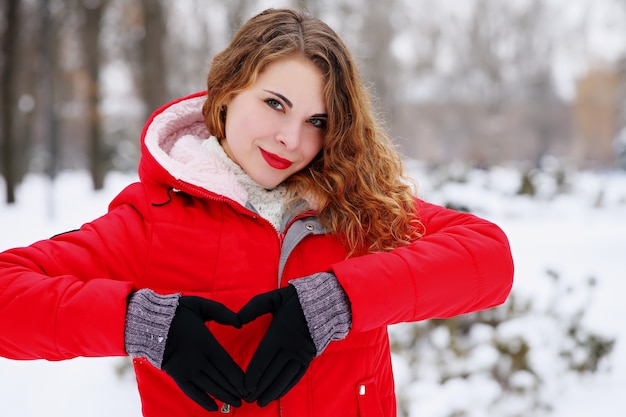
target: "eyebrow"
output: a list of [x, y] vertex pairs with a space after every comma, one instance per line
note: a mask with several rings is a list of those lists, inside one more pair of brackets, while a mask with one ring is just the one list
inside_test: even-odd
[[[283, 95], [277, 92], [270, 90], [264, 89], [263, 91], [273, 94], [278, 97], [285, 102], [285, 103], [290, 109], [293, 108], [293, 103], [287, 98]], [[327, 114], [323, 113], [318, 113], [320, 114], [315, 114], [310, 117], [314, 118], [327, 118], [328, 116]]]
[[270, 90], [262, 90], [273, 94], [278, 97], [285, 102], [290, 109], [293, 108], [293, 103], [283, 95], [277, 92]]

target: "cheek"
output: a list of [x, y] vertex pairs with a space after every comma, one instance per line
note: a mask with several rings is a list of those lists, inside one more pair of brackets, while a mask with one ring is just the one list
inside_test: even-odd
[[250, 136], [251, 133], [257, 131], [261, 126], [263, 122], [263, 118], [259, 117], [253, 106], [250, 106], [248, 102], [240, 100], [238, 101], [233, 101], [227, 112], [225, 127], [227, 137], [234, 139], [233, 136], [238, 136], [237, 140], [242, 140]]
[[305, 157], [308, 161], [307, 163], [311, 161], [321, 150], [323, 145], [323, 135], [318, 133], [306, 141], [303, 147], [303, 152]]

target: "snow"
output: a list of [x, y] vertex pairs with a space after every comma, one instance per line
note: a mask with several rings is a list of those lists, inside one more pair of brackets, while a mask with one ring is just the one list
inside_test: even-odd
[[[498, 331], [522, 334], [538, 350], [533, 357], [546, 380], [544, 387], [555, 398], [553, 416], [566, 417], [587, 417], [592, 415], [621, 416], [626, 405], [622, 390], [626, 383], [626, 328], [620, 318], [626, 313], [626, 307], [623, 301], [626, 265], [624, 254], [626, 243], [626, 175], [622, 173], [569, 173], [566, 192], [556, 193], [557, 187], [548, 175], [537, 175], [536, 182], [540, 184], [537, 197], [533, 198], [516, 195], [520, 175], [514, 170], [503, 168], [495, 168], [488, 171], [473, 171], [460, 183], [439, 184], [436, 178], [419, 173], [421, 196], [436, 203], [454, 202], [468, 206], [476, 213], [497, 223], [504, 229], [510, 240], [516, 267], [514, 294], [533, 300], [537, 308], [551, 308], [565, 315], [581, 305], [586, 305], [587, 309], [583, 324], [600, 335], [616, 338], [614, 350], [606, 362], [602, 363], [597, 374], [582, 376], [564, 375], [558, 367], [558, 358], [550, 354], [558, 340], [550, 340], [551, 323], [531, 315], [509, 322]], [[482, 385], [468, 381], [465, 393], [457, 393], [454, 387], [437, 388], [437, 400], [427, 393], [422, 401], [414, 400], [414, 416], [446, 416], [445, 412], [456, 405], [449, 403], [452, 395], [459, 402], [458, 396], [485, 404], [490, 399], [478, 400], [494, 388], [488, 384]], [[560, 285], [573, 288], [566, 299], [556, 299], [545, 274], [548, 270], [557, 272], [564, 282]], [[591, 277], [598, 281], [591, 294], [584, 285]], [[445, 404], [449, 407], [439, 411], [427, 408]], [[468, 412], [467, 416], [479, 416], [484, 414]], [[489, 361], [488, 352], [484, 352], [486, 357], [478, 360]]]
[[[597, 373], [580, 376], [562, 373], [556, 361], [547, 354], [553, 341], [545, 338], [550, 332], [549, 324], [536, 319], [531, 315], [511, 322], [499, 330], [503, 338], [523, 334], [545, 349], [538, 349], [533, 357], [542, 367], [546, 390], [553, 402], [555, 417], [621, 416], [626, 406], [623, 390], [626, 385], [626, 327], [621, 320], [626, 314], [626, 304], [622, 301], [626, 289], [624, 249], [626, 245], [626, 173], [610, 172], [569, 172], [565, 191], [557, 192], [558, 186], [546, 172], [537, 175], [538, 195], [533, 198], [515, 194], [520, 180], [517, 171], [504, 167], [466, 173], [463, 182], [447, 182], [450, 172], [427, 172], [418, 165], [412, 166], [423, 198], [436, 203], [452, 202], [470, 207], [474, 212], [499, 224], [509, 236], [516, 265], [514, 294], [532, 299], [541, 306], [555, 306], [565, 312], [583, 303], [587, 306], [584, 324], [598, 333], [616, 339], [614, 350], [601, 364]], [[81, 416], [140, 416], [140, 406], [132, 371], [119, 376], [115, 371], [123, 362], [122, 358], [78, 359], [61, 362], [0, 360], [0, 417]], [[30, 174], [18, 189], [17, 204], [12, 207], [0, 202], [0, 250], [27, 244], [70, 229], [105, 213], [108, 202], [127, 184], [135, 180], [135, 176], [116, 173], [107, 177], [105, 190], [95, 193], [90, 190], [89, 176], [82, 172], [62, 173], [52, 185], [45, 177]], [[446, 416], [453, 409], [469, 410], [467, 416], [504, 416], [506, 411], [485, 413], [483, 407], [501, 394], [501, 387], [478, 372], [465, 383], [455, 380], [442, 384], [434, 384], [427, 371], [418, 382], [409, 382], [409, 364], [396, 356], [394, 360], [398, 389], [411, 398], [411, 416]], [[546, 279], [546, 270], [556, 271], [565, 283], [575, 289], [567, 300], [555, 300]], [[476, 370], [494, 361], [497, 353], [485, 345], [474, 353], [464, 366]], [[472, 329], [473, 340], [487, 340], [493, 336], [490, 328], [478, 326]], [[521, 372], [513, 380], [516, 386], [523, 387], [533, 383], [533, 375]], [[597, 280], [593, 292], [575, 290], [591, 278]], [[440, 333], [433, 335], [435, 343], [445, 346], [448, 335]]]
[[[141, 415], [139, 399], [132, 371], [119, 378], [115, 369], [123, 362], [122, 358], [79, 358], [62, 362], [32, 361], [14, 361], [0, 358], [0, 417], [37, 417], [50, 416], [67, 417], [82, 416], [98, 417], [102, 416], [137, 417]], [[105, 213], [109, 201], [126, 185], [135, 178], [118, 174], [111, 174], [107, 177], [105, 191], [92, 193], [90, 178], [86, 172], [61, 174], [53, 185], [45, 176], [29, 175], [17, 190], [17, 204], [12, 206], [0, 202], [0, 250], [26, 245], [64, 231], [75, 229], [84, 223]], [[0, 180], [0, 190], [4, 196], [4, 183]]]

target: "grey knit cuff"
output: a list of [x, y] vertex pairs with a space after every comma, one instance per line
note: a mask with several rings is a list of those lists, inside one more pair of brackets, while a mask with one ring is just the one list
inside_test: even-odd
[[148, 289], [142, 289], [131, 295], [128, 303], [125, 327], [125, 348], [128, 355], [134, 358], [143, 357], [160, 370], [161, 368], [167, 337], [179, 300], [180, 294], [160, 295]]
[[344, 339], [350, 330], [352, 321], [350, 303], [346, 294], [333, 273], [324, 272], [311, 275], [307, 277], [289, 281], [295, 288], [305, 316], [309, 330], [317, 351], [316, 356], [321, 354], [331, 341]]

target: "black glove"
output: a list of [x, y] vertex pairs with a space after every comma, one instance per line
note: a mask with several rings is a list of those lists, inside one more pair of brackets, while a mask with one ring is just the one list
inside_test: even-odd
[[181, 296], [171, 324], [166, 343], [162, 365], [162, 369], [170, 375], [185, 394], [208, 411], [218, 411], [218, 406], [212, 397], [234, 406], [240, 406], [242, 397], [246, 395], [243, 371], [220, 344], [206, 326], [205, 321], [211, 321], [240, 328], [241, 323], [237, 315], [220, 303], [202, 298], [190, 296]]
[[280, 289], [261, 294], [252, 298], [238, 313], [242, 323], [245, 324], [266, 313], [273, 313], [273, 318], [267, 331], [260, 343], [247, 368], [245, 379], [246, 388], [251, 393], [243, 398], [250, 403], [258, 400], [258, 405], [262, 407], [286, 394], [302, 377], [316, 353], [316, 348], [312, 339], [295, 289], [291, 284]]

